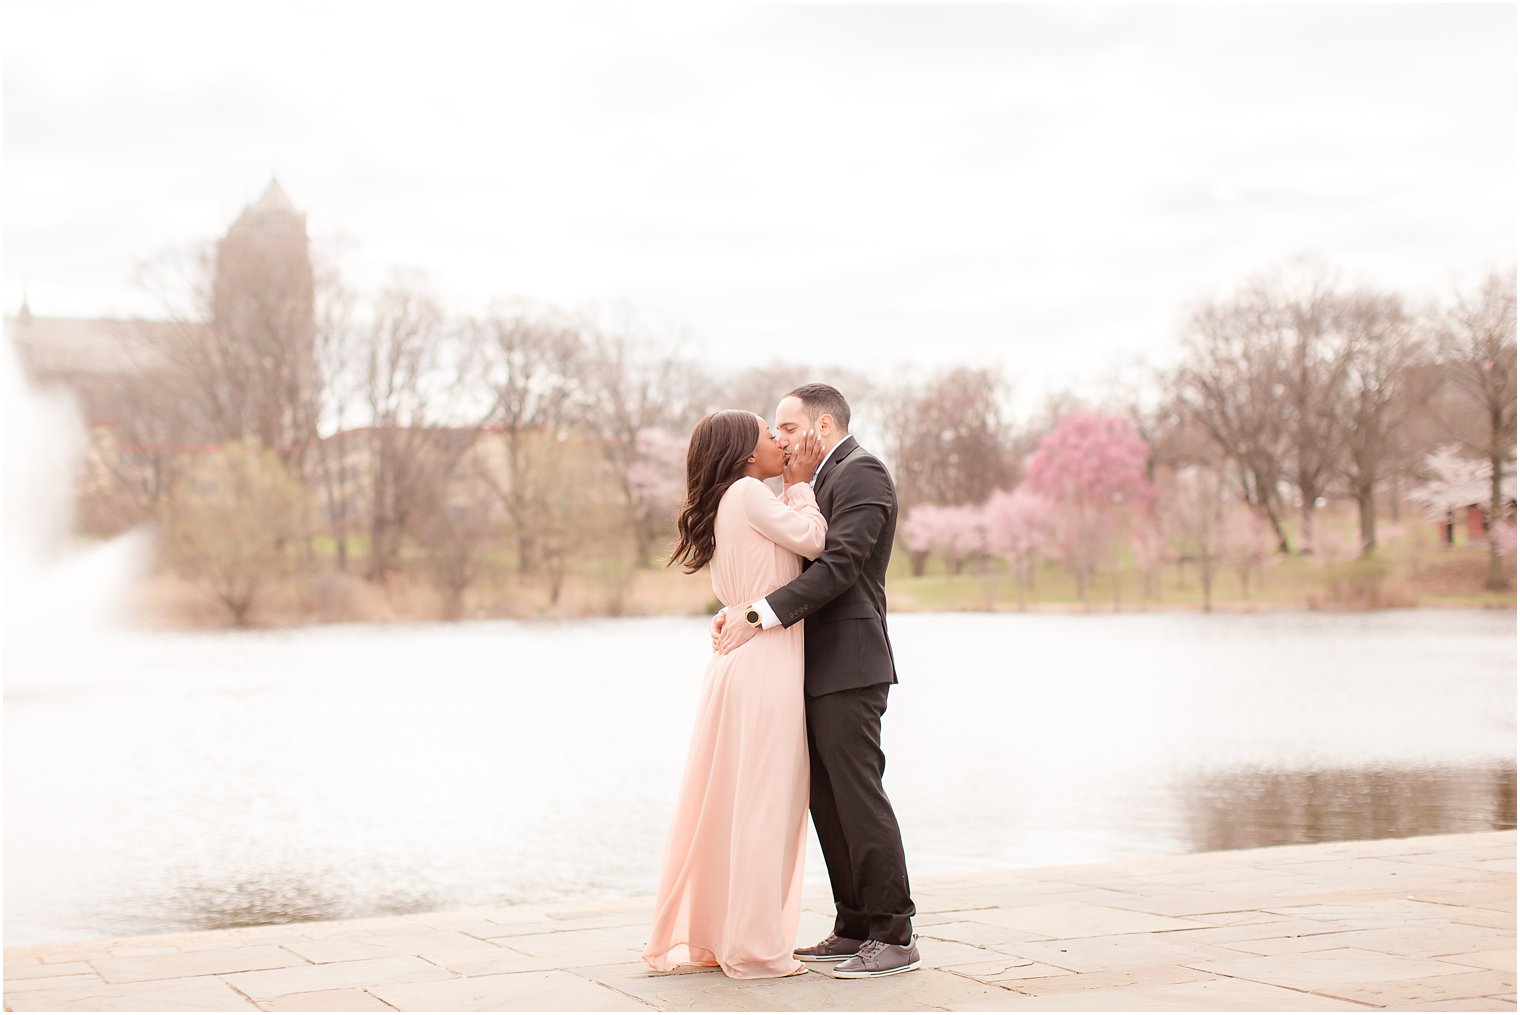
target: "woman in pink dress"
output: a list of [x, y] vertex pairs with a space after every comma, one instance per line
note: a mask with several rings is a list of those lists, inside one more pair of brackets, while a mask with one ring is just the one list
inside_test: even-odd
[[[803, 690], [804, 664], [802, 623], [762, 632], [730, 655], [714, 654], [707, 668], [679, 798], [666, 846], [650, 940], [642, 958], [653, 970], [668, 971], [682, 964], [715, 965], [734, 978], [778, 977], [804, 971], [793, 954], [800, 915], [809, 777]], [[724, 606], [751, 604], [799, 575], [802, 555], [814, 560], [823, 550], [826, 526], [808, 482], [823, 456], [822, 442], [810, 434], [787, 454], [757, 414], [726, 409], [702, 419], [693, 430], [687, 456], [687, 498], [678, 521], [679, 541], [671, 562], [681, 561], [690, 574], [710, 564], [713, 591]], [[779, 499], [761, 480], [784, 477], [785, 491]]]

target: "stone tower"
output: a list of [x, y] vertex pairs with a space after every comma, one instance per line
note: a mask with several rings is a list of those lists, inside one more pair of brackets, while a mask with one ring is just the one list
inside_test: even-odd
[[210, 323], [217, 335], [217, 345], [233, 366], [218, 378], [227, 386], [215, 396], [222, 405], [222, 440], [253, 434], [288, 460], [297, 456], [313, 432], [317, 382], [314, 281], [305, 216], [297, 210], [278, 182], [272, 179], [261, 198], [247, 206], [217, 245]]

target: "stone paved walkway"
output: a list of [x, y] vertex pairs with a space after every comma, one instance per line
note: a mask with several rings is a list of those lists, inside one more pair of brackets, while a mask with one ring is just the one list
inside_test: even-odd
[[[1515, 832], [1285, 847], [920, 880], [915, 885], [923, 969], [867, 982], [835, 980], [820, 972], [778, 980], [733, 981], [712, 970], [652, 975], [638, 961], [650, 913], [650, 899], [576, 907], [521, 907], [6, 948], [4, 962], [6, 1010], [1104, 1010], [1515, 1010]], [[826, 891], [808, 891], [801, 935], [806, 943], [824, 936], [832, 923]]]

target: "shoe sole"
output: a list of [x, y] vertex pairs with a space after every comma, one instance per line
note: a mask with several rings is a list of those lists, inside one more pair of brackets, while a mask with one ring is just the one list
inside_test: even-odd
[[852, 952], [847, 954], [829, 955], [807, 955], [794, 953], [794, 957], [800, 961], [820, 963], [827, 962], [839, 963], [853, 957], [856, 953]]
[[919, 968], [921, 960], [916, 960], [903, 966], [886, 970], [874, 971], [848, 972], [833, 971], [832, 976], [836, 978], [868, 978], [892, 975], [909, 971]]

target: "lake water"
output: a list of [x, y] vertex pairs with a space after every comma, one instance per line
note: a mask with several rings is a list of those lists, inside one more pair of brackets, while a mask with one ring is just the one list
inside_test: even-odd
[[[32, 649], [8, 646], [5, 712], [5, 919], [7, 944], [271, 922], [652, 893], [708, 649], [700, 618], [329, 627], [256, 633], [104, 633]], [[1077, 863], [1277, 843], [1514, 828], [1516, 615], [1505, 611], [1415, 611], [1362, 614], [1166, 615], [899, 614], [890, 621], [901, 675], [885, 719], [888, 787], [903, 826], [911, 874]], [[807, 879], [827, 879], [815, 842]]]

